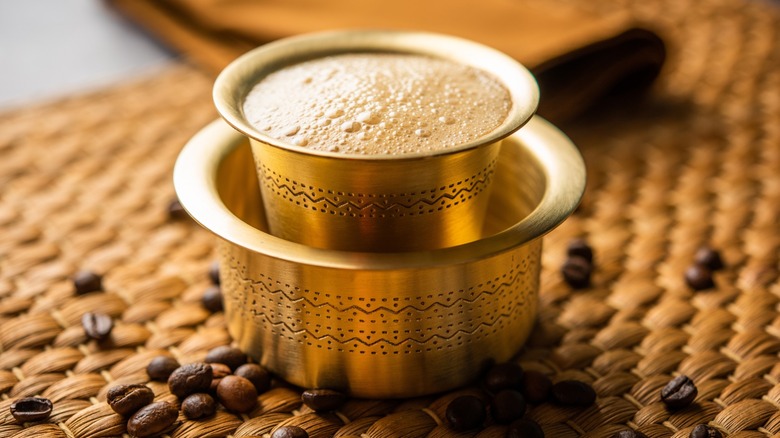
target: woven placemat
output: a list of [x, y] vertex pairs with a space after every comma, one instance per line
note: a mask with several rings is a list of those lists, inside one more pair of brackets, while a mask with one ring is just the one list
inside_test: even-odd
[[[721, 0], [605, 0], [585, 6], [598, 10], [624, 9], [660, 28], [670, 45], [670, 60], [648, 102], [592, 115], [588, 120], [563, 127], [582, 149], [590, 173], [584, 205], [568, 221], [545, 239], [540, 317], [531, 339], [517, 360], [524, 368], [545, 372], [555, 381], [572, 378], [592, 383], [600, 398], [588, 409], [543, 404], [532, 407], [527, 415], [541, 424], [548, 437], [605, 437], [630, 427], [653, 437], [687, 437], [695, 424], [708, 423], [730, 437], [780, 437], [780, 330], [778, 268], [780, 245], [780, 14], [772, 2]], [[212, 236], [187, 219], [170, 218], [167, 207], [174, 196], [170, 172], [177, 153], [188, 138], [216, 116], [209, 97], [212, 79], [182, 64], [138, 83], [0, 115], [0, 437], [94, 437], [123, 435], [125, 424], [105, 403], [106, 390], [117, 383], [146, 383], [145, 366], [154, 355], [171, 354], [184, 362], [202, 360], [210, 348], [230, 343], [221, 312], [209, 313], [199, 302], [209, 283], [207, 271], [214, 257]], [[258, 409], [244, 416], [221, 411], [209, 419], [193, 422], [182, 417], [171, 437], [263, 436], [280, 423], [304, 426], [312, 437], [505, 436], [506, 426], [493, 425], [480, 432], [455, 434], [442, 421], [448, 401], [477, 387], [414, 400], [377, 401], [351, 400], [335, 416], [315, 414], [301, 405], [299, 392], [281, 386], [261, 395]], [[568, 241], [575, 237], [586, 237], [596, 252], [593, 287], [573, 291], [559, 276]], [[727, 266], [716, 274], [714, 290], [694, 292], [685, 284], [683, 273], [702, 244], [719, 248]], [[681, 411], [668, 411], [660, 401], [660, 388], [676, 374], [688, 374], [699, 386], [697, 404]], [[37, 394], [53, 400], [54, 411], [48, 422], [19, 425], [8, 412], [14, 399]], [[80, 321], [86, 311], [100, 311], [117, 319], [109, 341], [88, 341]], [[105, 292], [76, 295], [70, 276], [84, 268], [104, 274]], [[151, 383], [159, 398], [172, 399], [164, 384]]]

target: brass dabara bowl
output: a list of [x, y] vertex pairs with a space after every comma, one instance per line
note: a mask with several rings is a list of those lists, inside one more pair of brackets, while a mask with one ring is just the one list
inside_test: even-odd
[[415, 396], [453, 389], [474, 379], [489, 361], [503, 362], [511, 358], [525, 342], [536, 318], [542, 236], [562, 222], [579, 204], [585, 185], [585, 167], [579, 152], [566, 136], [540, 117], [534, 117], [524, 128], [505, 139], [496, 163], [494, 187], [489, 198], [485, 224], [479, 240], [441, 249], [390, 253], [355, 252], [317, 248], [275, 237], [268, 232], [255, 166], [247, 138], [219, 120], [200, 131], [183, 149], [175, 166], [174, 183], [181, 203], [195, 220], [218, 237], [218, 254], [229, 332], [239, 347], [286, 381], [308, 388], [322, 387], [343, 390], [357, 397], [382, 398]]

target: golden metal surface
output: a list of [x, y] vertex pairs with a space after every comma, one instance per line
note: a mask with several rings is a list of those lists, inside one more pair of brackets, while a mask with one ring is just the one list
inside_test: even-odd
[[[251, 139], [270, 232], [277, 237], [319, 248], [373, 252], [426, 250], [458, 245], [479, 239], [482, 230], [501, 140], [517, 130], [531, 118], [538, 104], [538, 88], [531, 74], [512, 58], [490, 48], [459, 38], [423, 32], [354, 30], [310, 34], [286, 39], [262, 46], [237, 59], [220, 74], [214, 86], [215, 106], [226, 121]], [[284, 66], [305, 60], [344, 52], [395, 52], [421, 54], [448, 59], [490, 72], [498, 78], [510, 92], [512, 106], [506, 120], [493, 131], [471, 142], [432, 153], [366, 155], [319, 151], [286, 143], [268, 136], [246, 121], [241, 106], [248, 91], [266, 75]]]
[[254, 166], [246, 139], [219, 120], [198, 133], [182, 150], [174, 169], [174, 183], [181, 203], [197, 222], [220, 237], [219, 250], [223, 290], [230, 334], [243, 349], [281, 377], [299, 386], [338, 388], [359, 397], [380, 398], [416, 396], [451, 389], [474, 379], [487, 360], [506, 361], [521, 347], [534, 323], [536, 309], [542, 236], [563, 221], [577, 206], [585, 186], [585, 168], [579, 152], [560, 131], [536, 116], [524, 128], [505, 140], [498, 162], [483, 237], [475, 242], [444, 249], [397, 253], [367, 253], [319, 249], [284, 240], [266, 233]]

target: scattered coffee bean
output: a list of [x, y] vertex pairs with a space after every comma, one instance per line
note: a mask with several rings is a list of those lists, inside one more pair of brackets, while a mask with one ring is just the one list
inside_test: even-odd
[[254, 385], [258, 393], [261, 394], [269, 390], [271, 386], [271, 374], [264, 368], [258, 364], [248, 363], [239, 367], [234, 371], [234, 375], [246, 378], [248, 380]]
[[679, 409], [684, 408], [692, 404], [698, 394], [698, 390], [693, 381], [688, 377], [684, 375], [680, 375], [671, 380], [661, 391], [661, 399], [666, 406], [671, 409]]
[[183, 400], [181, 405], [182, 413], [189, 419], [197, 419], [212, 416], [216, 411], [216, 402], [209, 394], [201, 393], [196, 393], [188, 396]]
[[507, 431], [506, 436], [508, 438], [544, 438], [545, 435], [541, 427], [535, 422], [529, 419], [520, 419], [511, 423]]
[[221, 379], [216, 390], [220, 403], [227, 409], [239, 413], [247, 413], [254, 409], [257, 404], [257, 400], [258, 394], [253, 384], [245, 378], [233, 375], [229, 375]]
[[144, 406], [129, 418], [127, 425], [127, 431], [132, 437], [143, 438], [155, 436], [167, 430], [176, 422], [179, 413], [177, 408], [170, 403], [165, 401], [160, 401]]
[[213, 376], [213, 372], [211, 366], [205, 363], [192, 363], [181, 366], [172, 372], [168, 379], [168, 385], [171, 393], [182, 399], [189, 395], [194, 393], [207, 392], [210, 386]]
[[210, 266], [208, 275], [213, 285], [219, 286], [221, 282], [220, 277], [220, 266], [218, 261], [214, 261]]
[[82, 315], [82, 326], [87, 336], [92, 339], [101, 340], [108, 338], [113, 328], [113, 320], [110, 316], [96, 312], [88, 312]]
[[206, 290], [201, 298], [201, 302], [204, 308], [208, 310], [213, 313], [215, 313], [223, 310], [223, 295], [220, 286], [209, 286]]
[[712, 248], [706, 246], [699, 249], [696, 253], [694, 257], [694, 263], [700, 265], [704, 266], [713, 271], [721, 270], [724, 266], [720, 253], [716, 250]]
[[543, 403], [548, 399], [552, 385], [552, 381], [544, 374], [537, 371], [530, 370], [524, 372], [521, 385], [523, 395], [527, 402], [534, 403]]
[[226, 365], [219, 363], [211, 363], [212, 370], [213, 374], [212, 381], [210, 385], [210, 391], [215, 392], [218, 385], [222, 378], [231, 374], [230, 368]]
[[334, 390], [326, 389], [308, 389], [303, 392], [301, 398], [305, 405], [317, 412], [324, 412], [336, 410], [345, 402], [347, 398], [345, 394]]
[[270, 436], [270, 438], [309, 438], [309, 434], [303, 429], [297, 426], [283, 426], [276, 429]]
[[566, 380], [554, 384], [551, 391], [554, 400], [559, 404], [573, 406], [588, 406], [594, 403], [597, 396], [593, 388], [588, 384], [584, 382], [575, 380]]
[[46, 420], [50, 415], [53, 408], [53, 404], [49, 399], [40, 397], [26, 397], [15, 401], [10, 406], [10, 412], [16, 421], [20, 423], [32, 422]]
[[481, 399], [474, 396], [466, 395], [453, 399], [449, 404], [446, 410], [446, 418], [451, 428], [457, 431], [463, 431], [477, 428], [483, 425], [486, 418], [486, 405]]
[[575, 289], [580, 289], [587, 288], [590, 284], [590, 280], [592, 272], [592, 264], [584, 258], [577, 256], [567, 258], [561, 269], [561, 273], [565, 282]]
[[690, 438], [722, 438], [723, 436], [718, 430], [709, 426], [705, 424], [698, 424], [693, 430], [690, 434]]
[[168, 207], [168, 215], [170, 219], [175, 220], [183, 220], [189, 218], [189, 215], [183, 207], [179, 200], [175, 198], [169, 202]]
[[580, 257], [586, 260], [587, 262], [592, 264], [593, 260], [593, 250], [584, 239], [580, 238], [575, 238], [570, 241], [567, 248], [567, 256], [572, 257]]
[[180, 367], [179, 362], [174, 358], [167, 356], [157, 356], [151, 360], [146, 369], [148, 375], [151, 380], [166, 382], [175, 369]]
[[620, 431], [611, 436], [613, 437], [611, 438], [648, 438], [646, 435], [638, 431], [632, 430], [634, 429], [628, 429], [630, 430], [626, 430]]
[[76, 294], [80, 295], [92, 292], [101, 291], [103, 290], [102, 283], [102, 277], [94, 272], [84, 270], [76, 273], [72, 279], [74, 284]]
[[715, 287], [712, 271], [705, 266], [697, 264], [692, 264], [685, 272], [685, 280], [689, 287], [696, 291], [710, 289]]
[[213, 379], [220, 379], [228, 375], [232, 374], [231, 368], [224, 364], [220, 363], [209, 363], [212, 369]]
[[224, 345], [214, 348], [209, 351], [205, 359], [205, 363], [219, 363], [227, 365], [232, 370], [236, 369], [247, 362], [247, 355], [237, 348]]
[[520, 392], [512, 389], [506, 389], [498, 392], [493, 398], [491, 405], [491, 411], [495, 421], [502, 424], [507, 424], [519, 419], [526, 413], [526, 401]]
[[122, 384], [110, 388], [107, 394], [107, 403], [115, 412], [123, 416], [130, 416], [142, 407], [152, 403], [154, 396], [153, 391], [147, 386], [140, 384]]
[[522, 384], [523, 370], [520, 366], [514, 363], [509, 362], [495, 365], [486, 373], [484, 381], [486, 388], [493, 392], [497, 392], [503, 389], [520, 389]]

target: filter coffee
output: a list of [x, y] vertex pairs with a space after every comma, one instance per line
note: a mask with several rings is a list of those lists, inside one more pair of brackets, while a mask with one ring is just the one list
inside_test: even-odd
[[316, 150], [360, 154], [382, 154], [399, 155], [424, 152], [433, 152], [470, 142], [495, 129], [506, 119], [512, 104], [508, 90], [492, 75], [479, 69], [452, 61], [422, 55], [389, 53], [348, 53], [318, 58], [291, 65], [269, 74], [253, 87], [246, 97], [243, 107], [246, 119], [260, 131], [283, 142]]

